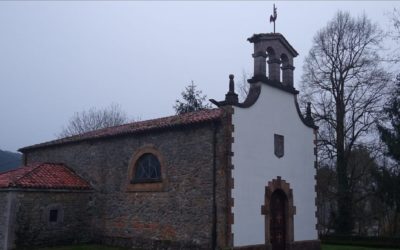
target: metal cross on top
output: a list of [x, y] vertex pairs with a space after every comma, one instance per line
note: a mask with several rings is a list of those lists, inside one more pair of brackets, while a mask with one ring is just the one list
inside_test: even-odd
[[277, 8], [275, 7], [275, 3], [273, 6], [273, 15], [270, 16], [270, 22], [273, 22], [274, 24], [274, 34], [275, 32], [275, 22], [277, 18]]

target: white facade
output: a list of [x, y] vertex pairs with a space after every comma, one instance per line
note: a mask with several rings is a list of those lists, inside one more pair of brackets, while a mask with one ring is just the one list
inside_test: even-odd
[[[234, 200], [232, 211], [234, 215], [234, 223], [231, 228], [234, 236], [234, 246], [241, 246], [265, 243], [265, 215], [261, 215], [261, 207], [264, 203], [265, 189], [268, 183], [279, 176], [288, 183], [293, 191], [293, 200], [296, 211], [294, 218], [294, 241], [311, 240], [318, 239], [316, 227], [317, 222], [315, 201], [316, 197], [315, 186], [316, 182], [314, 178], [316, 174], [314, 166], [315, 157], [314, 152], [314, 133], [313, 128], [306, 126], [300, 118], [295, 105], [295, 95], [264, 83], [259, 82], [254, 84], [261, 84], [261, 92], [257, 100], [252, 106], [245, 108], [234, 106], [232, 121], [234, 126], [232, 150], [234, 154], [232, 158], [234, 186], [232, 193]], [[274, 153], [274, 134], [284, 135], [284, 157], [278, 158]]]

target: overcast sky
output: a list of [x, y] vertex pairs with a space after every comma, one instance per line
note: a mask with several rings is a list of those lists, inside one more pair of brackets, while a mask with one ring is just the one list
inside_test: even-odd
[[[272, 32], [273, 26], [269, 22], [273, 2], [267, 1], [242, 2], [218, 1], [180, 1], [176, 2], [134, 1], [109, 2], [105, 1], [7, 1], [0, 4], [0, 149], [14, 151], [22, 147], [54, 139], [75, 112], [95, 107], [102, 108], [116, 102], [132, 118], [150, 119], [174, 114], [173, 105], [183, 89], [193, 80], [208, 98], [223, 99], [228, 87], [228, 75], [232, 73], [240, 80], [243, 70], [252, 73], [252, 45], [247, 40], [252, 34]], [[288, 2], [276, 1], [278, 16], [276, 27], [300, 54], [295, 60], [295, 87], [299, 83], [303, 61], [311, 46], [313, 37], [334, 15], [337, 10], [348, 10], [355, 16], [365, 13], [374, 21], [385, 27], [389, 25], [387, 13], [395, 7], [400, 7], [399, 2], [367, 1], [344, 2], [334, 1], [312, 2], [292, 1]]]

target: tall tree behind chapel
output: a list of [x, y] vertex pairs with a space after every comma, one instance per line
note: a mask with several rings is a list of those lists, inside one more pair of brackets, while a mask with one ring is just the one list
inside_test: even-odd
[[194, 111], [211, 108], [211, 105], [206, 103], [206, 95], [203, 95], [201, 90], [197, 90], [195, 85], [193, 81], [184, 89], [186, 90], [181, 93], [183, 101], [178, 99], [177, 98], [174, 108], [177, 114], [181, 114]]
[[385, 150], [385, 154], [390, 159], [386, 165], [375, 172], [375, 176], [377, 181], [376, 189], [377, 195], [381, 200], [381, 204], [385, 205], [387, 215], [389, 224], [389, 235], [396, 236], [400, 235], [400, 195], [399, 197], [400, 189], [400, 75], [398, 75], [392, 92], [383, 110], [385, 117], [378, 125], [379, 134], [382, 141], [386, 146]]
[[352, 200], [353, 195], [350, 190], [352, 180], [347, 176], [349, 158], [353, 148], [358, 145], [364, 143], [368, 140], [367, 134], [373, 127], [380, 114], [381, 101], [385, 93], [386, 86], [390, 78], [390, 74], [383, 69], [379, 52], [384, 33], [377, 25], [372, 23], [366, 16], [353, 17], [347, 12], [338, 11], [330, 22], [315, 35], [311, 49], [305, 61], [301, 90], [303, 94], [302, 98], [311, 101], [315, 120], [319, 127], [318, 142], [320, 162], [333, 166], [337, 173], [337, 219], [335, 223], [336, 232], [344, 234], [350, 233], [353, 227]]

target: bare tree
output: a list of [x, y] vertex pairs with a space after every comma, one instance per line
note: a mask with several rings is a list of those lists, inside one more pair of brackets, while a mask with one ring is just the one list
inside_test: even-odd
[[355, 226], [353, 231], [360, 235], [376, 235], [377, 232], [373, 231], [377, 224], [378, 219], [381, 215], [382, 207], [377, 208], [375, 205], [378, 201], [375, 195], [376, 183], [373, 174], [378, 168], [378, 166], [374, 158], [374, 152], [371, 152], [368, 148], [361, 146], [356, 146], [351, 152], [348, 158], [348, 169], [349, 187], [352, 200], [347, 201], [352, 203], [352, 209], [358, 212], [354, 214], [354, 220]]
[[115, 104], [112, 104], [106, 108], [102, 109], [92, 108], [86, 111], [76, 112], [72, 118], [70, 119], [68, 124], [62, 131], [58, 136], [59, 138], [81, 134], [85, 132], [96, 130], [98, 129], [120, 125], [128, 121], [127, 116], [121, 109], [119, 105]]
[[398, 45], [400, 38], [400, 9], [396, 8], [394, 8], [391, 12], [387, 13], [388, 18], [391, 25], [387, 27], [387, 34], [390, 39], [388, 41], [390, 45], [388, 46], [390, 47], [387, 51], [387, 55], [385, 56], [385, 60], [391, 63], [395, 63], [395, 64], [400, 62], [399, 56], [400, 54], [400, 48]]
[[[377, 182], [375, 176], [379, 168], [375, 158], [375, 152], [370, 151], [370, 149], [360, 146], [353, 149], [348, 159], [348, 166], [349, 188], [352, 195], [352, 200], [347, 201], [352, 203], [353, 210], [358, 212], [354, 216], [354, 228], [353, 232], [363, 236], [378, 235], [380, 232], [380, 225], [385, 219], [387, 215], [385, 203], [381, 201], [382, 197], [381, 193], [376, 194]], [[337, 216], [336, 210], [337, 204], [336, 200], [337, 188], [337, 178], [336, 171], [329, 166], [321, 164], [317, 172], [317, 199], [318, 213], [319, 235], [325, 235], [330, 234], [334, 228], [334, 223]]]
[[318, 219], [318, 231], [319, 235], [325, 235], [329, 234], [334, 227], [335, 212], [336, 202], [335, 204], [336, 186], [336, 172], [332, 170], [329, 166], [321, 165], [317, 170], [317, 205], [318, 209], [317, 213]]
[[239, 93], [239, 97], [241, 101], [243, 101], [245, 100], [247, 96], [249, 91], [250, 85], [247, 81], [248, 78], [249, 80], [249, 75], [243, 68], [241, 78], [238, 85]]
[[326, 27], [320, 30], [314, 38], [312, 47], [305, 61], [301, 87], [303, 98], [313, 103], [314, 118], [319, 126], [319, 141], [320, 157], [326, 164], [334, 165], [337, 173], [337, 199], [338, 211], [336, 225], [336, 232], [341, 233], [349, 233], [352, 229], [352, 211], [351, 202], [352, 198], [350, 180], [348, 176], [348, 164], [350, 153], [355, 146], [368, 139], [367, 134], [372, 128], [380, 113], [385, 87], [391, 76], [382, 68], [379, 51], [383, 36], [382, 30], [365, 16], [354, 18], [348, 13], [339, 11]]
[[391, 21], [395, 30], [393, 35], [398, 39], [400, 38], [400, 10], [398, 8], [394, 8], [392, 13], [391, 14], [390, 19], [391, 17]]

